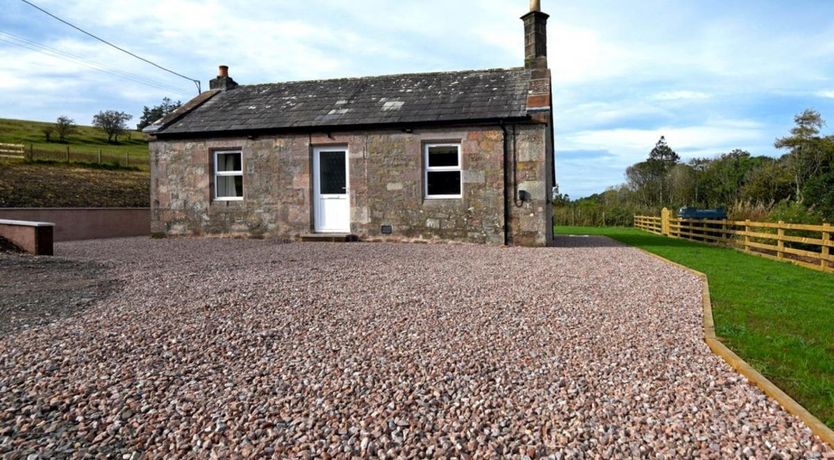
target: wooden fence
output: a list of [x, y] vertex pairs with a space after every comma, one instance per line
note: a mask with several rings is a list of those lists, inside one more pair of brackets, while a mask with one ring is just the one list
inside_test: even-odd
[[148, 162], [142, 157], [137, 158], [137, 155], [131, 156], [129, 152], [119, 153], [104, 151], [100, 149], [88, 149], [80, 150], [76, 147], [67, 145], [55, 150], [46, 150], [38, 148], [32, 144], [27, 145], [21, 144], [0, 144], [0, 157], [17, 158], [32, 160], [44, 160], [66, 162], [68, 163], [72, 161], [102, 164], [106, 163], [137, 167], [144, 169], [148, 168]]
[[0, 143], [0, 156], [2, 157], [25, 158], [25, 146], [22, 144], [16, 144]]
[[670, 210], [664, 209], [661, 217], [641, 216], [634, 216], [634, 227], [660, 235], [732, 247], [756, 255], [789, 262], [809, 268], [834, 273], [834, 240], [832, 236], [834, 229], [830, 224], [814, 225], [787, 223], [781, 221], [777, 223], [765, 222], [674, 218]]

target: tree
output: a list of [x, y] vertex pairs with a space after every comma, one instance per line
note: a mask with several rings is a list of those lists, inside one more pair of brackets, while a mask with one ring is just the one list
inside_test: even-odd
[[665, 204], [664, 197], [665, 184], [667, 181], [667, 176], [672, 167], [679, 162], [680, 158], [678, 154], [668, 146], [664, 136], [661, 137], [652, 150], [646, 163], [659, 192], [659, 197], [658, 202], [661, 206]]
[[54, 125], [54, 131], [58, 136], [61, 143], [65, 142], [68, 135], [76, 132], [77, 128], [75, 124], [73, 119], [64, 115], [60, 115], [57, 119]]
[[665, 139], [665, 136], [661, 136], [649, 155], [649, 160], [658, 161], [666, 164], [669, 168], [680, 160], [679, 155], [669, 147]]
[[561, 194], [558, 183], [554, 185], [551, 191], [552, 195], [552, 200], [555, 205], [559, 206], [564, 205], [570, 202], [570, 197], [566, 194]]
[[792, 173], [784, 160], [766, 160], [756, 169], [751, 174], [749, 179], [742, 188], [741, 193], [742, 199], [753, 203], [769, 204], [791, 199], [793, 195]]
[[168, 115], [178, 108], [182, 105], [181, 101], [172, 102], [170, 98], [165, 97], [160, 104], [152, 107], [144, 106], [143, 113], [137, 126], [137, 130], [141, 131], [146, 127], [156, 121]]
[[100, 128], [107, 134], [108, 143], [118, 142], [118, 136], [124, 133], [127, 129], [126, 122], [132, 118], [132, 115], [123, 112], [112, 110], [107, 110], [100, 112], [93, 117], [93, 126]]
[[51, 124], [44, 124], [41, 128], [41, 132], [45, 135], [45, 140], [47, 143], [51, 142], [51, 137], [54, 132], [54, 126]]
[[626, 173], [627, 183], [630, 189], [634, 192], [640, 203], [649, 206], [659, 204], [655, 201], [658, 194], [658, 187], [657, 174], [652, 165], [647, 161], [643, 161], [628, 167]]
[[797, 201], [801, 203], [804, 198], [802, 188], [807, 180], [820, 172], [820, 168], [824, 162], [825, 153], [820, 143], [819, 133], [824, 123], [820, 113], [811, 109], [807, 109], [794, 117], [795, 127], [791, 129], [791, 135], [776, 139], [775, 148], [790, 149], [788, 161], [793, 174], [795, 190]]
[[669, 191], [670, 202], [676, 207], [681, 206], [695, 206], [695, 200], [697, 185], [697, 174], [692, 166], [684, 164], [675, 164], [668, 173]]

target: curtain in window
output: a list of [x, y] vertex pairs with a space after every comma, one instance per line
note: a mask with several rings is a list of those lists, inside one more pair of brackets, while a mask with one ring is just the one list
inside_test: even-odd
[[[233, 175], [231, 176], [226, 175], [222, 176], [216, 176], [217, 197], [242, 197], [242, 175]], [[219, 154], [217, 158], [217, 171], [222, 172], [241, 171], [241, 159], [239, 154]]]

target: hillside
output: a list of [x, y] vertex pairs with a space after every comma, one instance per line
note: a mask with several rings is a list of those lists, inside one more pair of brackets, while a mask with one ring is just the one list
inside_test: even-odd
[[107, 170], [60, 163], [31, 163], [0, 158], [0, 207], [149, 207], [150, 174], [144, 171]]
[[71, 161], [84, 161], [97, 162], [100, 150], [102, 163], [117, 163], [148, 169], [148, 144], [143, 134], [137, 131], [130, 131], [125, 135], [119, 137], [119, 144], [109, 144], [103, 131], [93, 127], [79, 125], [76, 132], [68, 136], [65, 143], [54, 142], [46, 142], [42, 129], [53, 123], [8, 119], [0, 119], [0, 143], [24, 144], [28, 152], [32, 148], [35, 159], [60, 160], [65, 160], [68, 147]]

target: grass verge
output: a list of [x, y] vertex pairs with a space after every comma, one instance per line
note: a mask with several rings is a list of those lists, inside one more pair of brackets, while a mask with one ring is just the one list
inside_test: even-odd
[[709, 279], [716, 333], [722, 342], [830, 427], [834, 429], [834, 275], [818, 272], [789, 264], [749, 255], [730, 249], [706, 245], [690, 241], [668, 238], [629, 228], [556, 227], [556, 234], [602, 235], [648, 251], [706, 274]]

